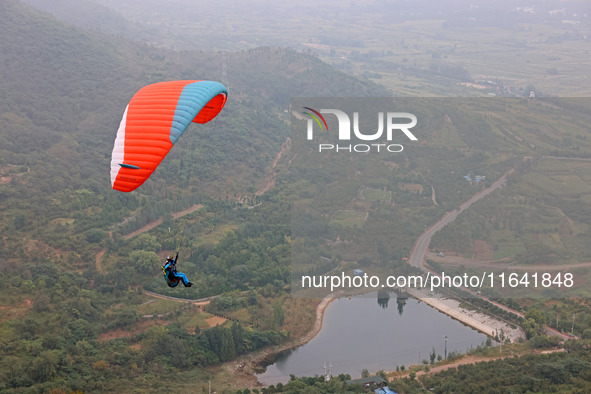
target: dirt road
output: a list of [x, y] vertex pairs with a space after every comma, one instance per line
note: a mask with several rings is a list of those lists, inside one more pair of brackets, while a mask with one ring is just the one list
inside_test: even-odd
[[[149, 223], [141, 228], [123, 236], [122, 238], [126, 240], [143, 233], [148, 231], [162, 224], [163, 219], [161, 218]], [[201, 204], [196, 204], [191, 207], [179, 212], [173, 213], [172, 216], [175, 219], [185, 216], [201, 209], [204, 206]]]
[[586, 268], [591, 267], [591, 262], [575, 263], [555, 265], [538, 264], [532, 265], [514, 265], [502, 260], [480, 260], [447, 255], [443, 257], [437, 255], [437, 254], [429, 252], [427, 258], [440, 264], [454, 266], [462, 266], [476, 268], [483, 268], [505, 270], [512, 270], [531, 271], [535, 270], [556, 271], [579, 268]]
[[[451, 368], [455, 368], [461, 365], [474, 364], [481, 362], [485, 362], [514, 357], [513, 353], [512, 355], [505, 354], [494, 357], [472, 356], [465, 356], [459, 360], [449, 363], [441, 365], [437, 365], [430, 368], [429, 372], [421, 371], [416, 371], [416, 377], [428, 374], [434, 374]], [[393, 381], [397, 379], [401, 379], [409, 376], [411, 372], [407, 372], [402, 374], [395, 375], [397, 372], [390, 372], [387, 374], [392, 374], [395, 376], [389, 377], [388, 381]], [[565, 350], [561, 348], [557, 349], [552, 349], [540, 352], [539, 353], [544, 354], [559, 352], [564, 352]], [[533, 351], [533, 353], [538, 353], [538, 351]]]

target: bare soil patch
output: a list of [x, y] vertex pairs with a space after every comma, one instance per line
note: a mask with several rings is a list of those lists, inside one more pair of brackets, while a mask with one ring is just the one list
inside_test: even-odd
[[[133, 237], [148, 231], [162, 224], [163, 219], [161, 218], [145, 225], [141, 228], [123, 236], [123, 239], [129, 239]], [[173, 213], [172, 216], [175, 220], [181, 217], [197, 211], [204, 206], [201, 204], [196, 204], [191, 207], [179, 212]]]
[[223, 324], [227, 319], [217, 316], [213, 316], [209, 318], [208, 318], [205, 320], [209, 326], [210, 327], [215, 327], [215, 326]]
[[493, 247], [487, 241], [479, 240], [474, 240], [473, 243], [473, 248], [476, 255], [476, 260], [493, 260]]
[[[474, 364], [478, 362], [487, 361], [491, 361], [502, 358], [506, 358], [508, 356], [501, 356], [492, 358], [488, 357], [465, 356], [461, 359], [457, 361], [451, 363], [438, 366], [432, 367], [429, 372], [425, 372], [424, 370], [415, 372], [417, 377], [427, 374], [432, 374], [440, 372], [451, 368], [455, 368], [461, 365]], [[409, 376], [411, 372], [406, 372], [393, 377], [389, 377], [388, 381], [393, 381], [396, 379], [401, 379]]]
[[25, 315], [32, 306], [32, 300], [28, 299], [24, 299], [20, 304], [16, 305], [10, 305], [0, 306], [0, 323], [8, 321]]
[[403, 187], [407, 190], [412, 191], [417, 193], [422, 194], [423, 190], [423, 186], [420, 184], [404, 184]]
[[254, 193], [258, 196], [262, 195], [272, 188], [275, 184], [276, 178], [276, 174], [274, 170], [278, 162], [285, 153], [290, 149], [291, 145], [291, 139], [287, 138], [285, 142], [283, 143], [281, 148], [277, 155], [272, 164], [269, 172], [266, 177], [265, 181], [262, 187]]
[[117, 329], [102, 333], [98, 336], [98, 340], [102, 342], [118, 338], [130, 337], [138, 334], [144, 331], [149, 327], [155, 325], [165, 325], [170, 323], [164, 320], [156, 319], [154, 320], [147, 320], [141, 321], [135, 324], [131, 328], [127, 330], [121, 329]]

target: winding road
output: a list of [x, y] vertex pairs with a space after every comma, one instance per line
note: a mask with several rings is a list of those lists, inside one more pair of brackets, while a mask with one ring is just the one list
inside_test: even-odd
[[[430, 272], [436, 275], [424, 265], [427, 254], [429, 250], [429, 245], [433, 235], [447, 225], [455, 220], [458, 215], [466, 209], [470, 207], [473, 203], [483, 198], [492, 192], [505, 184], [506, 177], [514, 171], [514, 168], [508, 171], [487, 188], [477, 193], [468, 200], [460, 205], [459, 208], [450, 212], [420, 235], [417, 239], [409, 257], [407, 263], [420, 269], [425, 272]], [[473, 295], [482, 299], [506, 311], [523, 318], [525, 316], [520, 312], [504, 305], [477, 294], [467, 288], [462, 288]], [[548, 335], [558, 336], [565, 340], [573, 337], [558, 331], [550, 327], [546, 326], [544, 331]]]
[[506, 177], [514, 171], [513, 169], [508, 171], [487, 188], [475, 194], [468, 200], [460, 205], [459, 208], [448, 213], [441, 219], [419, 236], [415, 244], [407, 261], [407, 263], [424, 271], [427, 272], [427, 270], [424, 266], [425, 257], [429, 249], [429, 245], [432, 237], [436, 232], [440, 230], [445, 226], [454, 221], [459, 214], [469, 207], [475, 202], [481, 199], [505, 184]]

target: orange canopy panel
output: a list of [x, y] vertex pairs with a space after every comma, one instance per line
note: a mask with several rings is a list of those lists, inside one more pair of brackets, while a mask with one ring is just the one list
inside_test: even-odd
[[190, 124], [194, 122], [204, 124], [215, 118], [224, 106], [227, 98], [227, 90], [224, 85], [213, 81], [200, 81], [188, 80], [155, 83], [142, 88], [133, 96], [125, 111], [119, 127], [112, 152], [111, 169], [111, 181], [113, 189], [125, 192], [134, 190], [146, 181]]

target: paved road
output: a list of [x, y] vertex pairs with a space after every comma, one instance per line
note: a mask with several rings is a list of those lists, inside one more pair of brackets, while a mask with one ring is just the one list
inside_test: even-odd
[[471, 206], [475, 202], [479, 200], [505, 184], [506, 176], [513, 172], [513, 169], [511, 169], [497, 180], [489, 187], [477, 193], [468, 200], [461, 204], [459, 208], [446, 214], [445, 216], [419, 236], [407, 261], [410, 265], [426, 271], [424, 264], [425, 258], [432, 236], [438, 231], [451, 222], [463, 211]]
[[578, 337], [570, 334], [562, 333], [559, 331], [548, 326], [545, 326], [544, 329], [546, 335], [549, 336], [557, 336], [562, 337], [560, 338], [564, 340], [573, 339], [578, 339]]
[[[515, 170], [511, 169], [497, 180], [489, 187], [474, 195], [468, 200], [460, 205], [458, 209], [450, 212], [419, 236], [407, 261], [407, 263], [426, 272], [430, 271], [424, 266], [425, 258], [429, 249], [429, 245], [432, 237], [435, 233], [451, 222], [463, 211], [471, 206], [475, 202], [479, 200], [505, 184], [506, 177]], [[514, 314], [523, 318], [523, 314], [504, 305], [479, 295], [468, 289], [463, 289], [489, 302], [504, 310]], [[546, 326], [544, 331], [548, 335], [560, 336], [563, 339], [569, 339], [573, 337]]]

